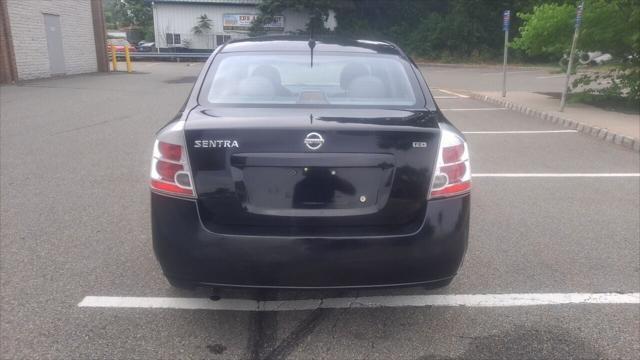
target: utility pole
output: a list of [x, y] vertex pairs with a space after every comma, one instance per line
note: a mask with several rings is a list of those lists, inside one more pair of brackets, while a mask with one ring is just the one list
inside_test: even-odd
[[568, 66], [566, 75], [565, 84], [562, 93], [560, 107], [559, 111], [562, 112], [564, 109], [566, 102], [566, 100], [573, 63], [574, 55], [578, 38], [584, 7], [584, 0], [582, 0], [577, 9], [575, 24], [575, 28], [568, 62]]
[[505, 10], [503, 13], [503, 21], [504, 43], [503, 69], [502, 95], [502, 97], [506, 97], [506, 92], [507, 70], [508, 46], [509, 31], [510, 19], [510, 10]]

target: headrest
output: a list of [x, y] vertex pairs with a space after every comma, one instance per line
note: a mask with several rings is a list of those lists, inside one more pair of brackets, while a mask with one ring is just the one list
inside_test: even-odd
[[342, 69], [340, 77], [340, 87], [346, 90], [349, 86], [352, 80], [358, 77], [368, 75], [369, 73], [367, 69], [363, 64], [359, 63], [349, 63]]
[[254, 76], [241, 80], [237, 88], [237, 95], [241, 96], [252, 97], [274, 97], [275, 93], [274, 87], [270, 80], [265, 77], [259, 76]]
[[384, 98], [386, 93], [384, 84], [379, 78], [369, 75], [358, 77], [352, 80], [347, 89], [347, 96], [353, 98]]
[[272, 83], [277, 84], [281, 84], [281, 76], [278, 70], [274, 66], [268, 65], [261, 65], [256, 68], [252, 71], [252, 76], [260, 76], [269, 79]]

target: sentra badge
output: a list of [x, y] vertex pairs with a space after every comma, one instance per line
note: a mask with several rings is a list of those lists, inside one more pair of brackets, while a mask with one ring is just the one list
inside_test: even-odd
[[238, 148], [239, 146], [237, 140], [195, 140], [194, 145], [195, 148]]

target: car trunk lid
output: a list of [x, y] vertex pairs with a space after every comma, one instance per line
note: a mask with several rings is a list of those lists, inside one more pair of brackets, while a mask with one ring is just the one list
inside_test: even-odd
[[386, 232], [394, 233], [411, 232], [421, 225], [426, 205], [426, 197], [438, 150], [439, 130], [431, 112], [369, 109], [312, 109], [238, 108], [198, 109], [192, 111], [184, 129], [202, 223], [211, 231], [236, 234], [313, 235], [355, 235]]

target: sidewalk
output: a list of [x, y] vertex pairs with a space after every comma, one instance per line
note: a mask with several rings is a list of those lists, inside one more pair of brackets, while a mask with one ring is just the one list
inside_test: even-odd
[[472, 98], [504, 106], [510, 109], [535, 117], [551, 121], [612, 142], [640, 151], [640, 115], [609, 111], [588, 105], [580, 104], [567, 104], [563, 112], [559, 112], [560, 100], [550, 96], [538, 93], [521, 91], [509, 92], [505, 98], [501, 97], [501, 92], [476, 92], [470, 94]]

